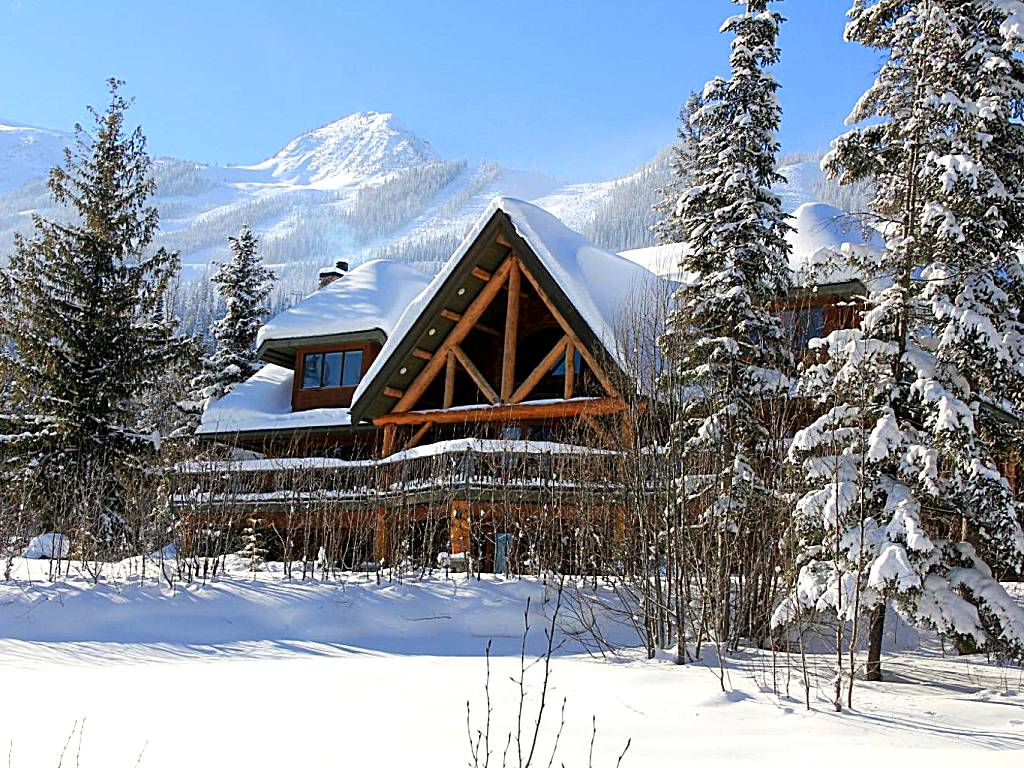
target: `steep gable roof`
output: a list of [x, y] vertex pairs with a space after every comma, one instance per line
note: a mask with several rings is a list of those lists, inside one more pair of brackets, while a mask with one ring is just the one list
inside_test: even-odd
[[545, 288], [591, 349], [601, 348], [622, 368], [627, 358], [616, 329], [636, 293], [647, 291], [662, 281], [645, 268], [597, 246], [561, 223], [557, 218], [536, 206], [515, 199], [500, 197], [494, 199], [444, 267], [408, 307], [356, 391], [351, 409], [355, 419], [373, 418], [388, 409], [389, 396], [383, 394], [389, 380], [399, 372], [411, 379], [422, 365], [410, 356], [415, 348], [433, 338], [438, 318], [453, 300], [466, 306], [473, 298], [467, 286], [479, 293], [484, 282], [472, 280], [472, 270], [482, 264], [492, 270], [508, 251], [499, 244], [506, 241]]

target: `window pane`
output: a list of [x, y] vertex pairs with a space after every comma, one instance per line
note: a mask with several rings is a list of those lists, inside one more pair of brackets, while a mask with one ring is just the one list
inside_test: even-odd
[[362, 350], [354, 350], [352, 351], [347, 351], [344, 356], [344, 370], [342, 384], [344, 386], [355, 386], [359, 383], [362, 372]]
[[825, 333], [825, 312], [824, 308], [819, 307], [811, 310], [808, 320], [808, 340], [816, 338], [824, 337]]
[[304, 356], [303, 369], [303, 375], [302, 388], [320, 388], [321, 374], [323, 355], [319, 354], [307, 354]]
[[330, 353], [324, 355], [324, 360], [323, 387], [337, 387], [341, 385], [342, 373], [342, 353], [338, 352]]

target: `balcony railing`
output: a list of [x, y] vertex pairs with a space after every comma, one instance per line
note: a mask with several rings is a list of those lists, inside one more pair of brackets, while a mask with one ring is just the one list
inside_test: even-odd
[[656, 494], [670, 487], [670, 474], [664, 452], [652, 450], [629, 454], [579, 446], [521, 441], [454, 440], [413, 449], [383, 459], [359, 461], [318, 458], [191, 462], [176, 468], [172, 497], [176, 505], [187, 506], [326, 502], [349, 507], [384, 506], [392, 502], [426, 503], [446, 497], [452, 498], [503, 494], [522, 501], [567, 500], [606, 500], [609, 504], [626, 493]]

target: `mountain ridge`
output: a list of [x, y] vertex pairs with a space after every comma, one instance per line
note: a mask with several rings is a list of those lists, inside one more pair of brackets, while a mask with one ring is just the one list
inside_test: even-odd
[[[493, 197], [500, 195], [519, 198], [538, 204], [602, 247], [615, 251], [652, 245], [653, 204], [671, 176], [667, 150], [631, 174], [606, 181], [572, 184], [538, 172], [517, 170], [495, 163], [445, 159], [390, 112], [359, 112], [298, 135], [263, 161], [250, 165], [215, 165], [165, 157], [153, 161], [157, 188], [153, 201], [160, 213], [160, 231], [155, 245], [180, 251], [185, 281], [206, 276], [212, 262], [227, 258], [226, 238], [247, 223], [261, 238], [261, 253], [279, 276], [273, 308], [286, 306], [315, 287], [317, 267], [343, 258], [353, 264], [380, 257], [406, 262], [429, 274], [446, 259]], [[43, 182], [51, 164], [59, 162], [70, 133], [40, 129], [38, 134], [21, 129], [0, 134], [0, 256], [9, 252], [15, 232], [30, 232], [32, 212], [59, 218], [67, 213], [54, 206]], [[779, 191], [789, 211], [829, 190], [815, 188], [822, 176], [815, 160], [803, 160], [788, 167], [795, 182]], [[18, 151], [2, 152], [17, 144]]]

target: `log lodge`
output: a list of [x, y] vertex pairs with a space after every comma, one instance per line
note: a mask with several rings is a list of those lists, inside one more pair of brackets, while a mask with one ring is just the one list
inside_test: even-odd
[[[663, 246], [616, 254], [596, 246], [545, 211], [516, 199], [496, 198], [433, 279], [405, 264], [376, 259], [349, 270], [343, 261], [320, 272], [320, 289], [265, 324], [256, 342], [263, 369], [207, 409], [197, 433], [220, 456], [180, 467], [173, 497], [202, 548], [201, 532], [237, 528], [243, 520], [266, 528], [279, 547], [306, 553], [326, 546], [344, 568], [414, 556], [436, 556], [497, 572], [544, 554], [572, 567], [588, 557], [578, 540], [582, 520], [606, 536], [620, 536], [625, 525], [622, 495], [649, 494], [654, 505], [672, 473], [657, 448], [638, 450], [628, 471], [616, 462], [634, 437], [638, 413], [660, 418], [649, 381], [657, 336], [678, 281], [679, 246]], [[865, 288], [848, 273], [807, 278], [826, 250], [851, 241], [855, 247], [881, 247], [862, 233], [840, 231], [838, 210], [812, 204], [797, 211], [792, 270], [799, 288], [783, 311], [797, 348], [806, 349], [807, 339], [856, 322], [849, 300]]]

